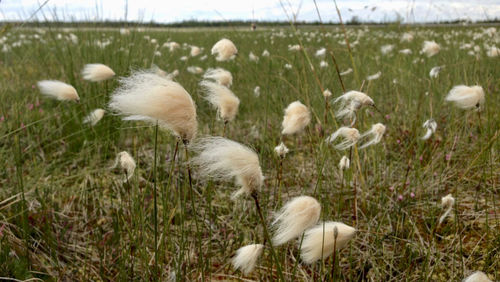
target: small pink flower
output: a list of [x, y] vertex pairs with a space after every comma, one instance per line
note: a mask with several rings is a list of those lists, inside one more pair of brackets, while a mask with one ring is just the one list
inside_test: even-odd
[[32, 89], [35, 89], [36, 88], [35, 85], [32, 85]]
[[388, 113], [386, 116], [385, 114], [385, 119], [389, 120], [390, 119], [390, 115]]
[[34, 107], [34, 104], [33, 103], [29, 103], [31, 104], [28, 104], [27, 108], [29, 108], [27, 109], [31, 111]]
[[396, 142], [398, 143], [396, 144], [398, 144], [402, 143], [401, 142], [398, 138]]
[[398, 195], [398, 200], [401, 201], [403, 200], [403, 195], [399, 194], [401, 195]]
[[445, 158], [447, 162], [448, 161], [451, 159], [451, 154], [446, 154]]
[[419, 159], [421, 161], [423, 161], [423, 156], [420, 156]]
[[412, 191], [410, 194], [411, 199], [412, 198], [416, 197], [415, 196], [415, 195]]
[[390, 191], [394, 191], [394, 186], [390, 186], [389, 189]]
[[39, 111], [39, 113], [43, 113], [43, 109], [40, 108]]
[[25, 127], [24, 123], [21, 123], [20, 127], [23, 129], [25, 129]]
[[410, 181], [407, 181], [406, 184], [406, 186], [410, 185]]
[[38, 107], [40, 106], [40, 102], [38, 98], [36, 101], [36, 102], [35, 106]]
[[1, 116], [0, 118], [0, 122], [3, 122], [5, 120], [4, 116]]

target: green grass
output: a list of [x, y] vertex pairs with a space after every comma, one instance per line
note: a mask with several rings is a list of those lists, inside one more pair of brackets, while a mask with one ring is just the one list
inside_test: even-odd
[[[187, 66], [222, 67], [230, 71], [234, 78], [232, 89], [241, 101], [238, 116], [226, 129], [226, 137], [254, 148], [259, 155], [266, 182], [260, 193], [260, 203], [267, 221], [290, 198], [300, 195], [314, 196], [322, 205], [321, 219], [339, 221], [353, 226], [353, 184], [357, 187], [358, 216], [356, 226], [359, 231], [348, 247], [337, 253], [335, 278], [339, 280], [410, 281], [457, 281], [476, 270], [484, 271], [494, 280], [500, 280], [499, 140], [500, 72], [499, 58], [487, 58], [483, 44], [493, 45], [500, 38], [485, 35], [473, 40], [474, 34], [483, 33], [484, 27], [416, 27], [389, 26], [348, 28], [349, 42], [358, 42], [353, 49], [353, 67], [340, 28], [325, 27], [325, 35], [320, 29], [304, 28], [295, 35], [291, 29], [178, 31], [174, 29], [135, 31], [123, 36], [116, 30], [71, 30], [78, 38], [78, 44], [70, 43], [64, 30], [11, 30], [3, 34], [8, 45], [23, 40], [22, 46], [0, 53], [0, 116], [4, 117], [0, 127], [0, 276], [19, 279], [70, 280], [199, 280], [278, 279], [278, 268], [267, 247], [254, 273], [247, 277], [232, 269], [229, 258], [243, 245], [264, 242], [263, 230], [251, 197], [231, 202], [230, 195], [236, 188], [233, 183], [202, 179], [193, 171], [193, 194], [189, 187], [184, 151], [181, 145], [175, 164], [171, 163], [176, 139], [166, 131], [159, 131], [157, 152], [158, 226], [158, 271], [154, 267], [153, 182], [154, 126], [139, 122], [127, 122], [109, 113], [94, 127], [82, 124], [83, 118], [93, 109], [105, 106], [118, 83], [116, 79], [98, 83], [83, 81], [80, 71], [86, 63], [102, 63], [109, 66], [120, 76], [128, 76], [132, 70], [148, 68], [154, 64], [167, 71], [180, 70], [177, 80], [192, 96], [197, 106], [200, 136], [222, 134], [223, 123], [215, 119], [216, 113], [202, 97], [198, 84], [202, 76], [186, 72]], [[323, 140], [345, 122], [334, 118], [334, 110], [330, 107], [327, 124], [323, 120], [325, 107], [321, 89], [330, 89], [336, 98], [342, 91], [332, 60], [327, 56], [328, 68], [321, 68], [314, 52], [325, 46], [334, 54], [341, 71], [354, 67], [357, 72], [342, 77], [346, 90], [361, 89], [372, 97], [382, 114], [366, 108], [359, 113], [356, 126], [362, 133], [379, 121], [388, 127], [381, 143], [356, 152], [351, 160], [351, 168], [344, 178], [338, 168], [339, 159], [350, 152], [337, 151]], [[278, 188], [277, 181], [280, 160], [272, 150], [279, 144], [283, 111], [288, 104], [298, 99], [310, 108], [314, 119], [303, 134], [285, 138], [290, 152], [283, 161], [283, 176]], [[331, 259], [311, 265], [301, 263], [295, 241], [275, 249], [285, 279], [289, 281], [331, 279]], [[445, 102], [444, 97], [452, 87], [459, 84], [483, 86], [487, 102], [479, 122], [477, 112], [460, 110]], [[72, 84], [80, 94], [81, 104], [50, 100], [40, 95], [35, 82], [44, 79], [57, 79]], [[238, 47], [239, 55], [233, 62], [217, 62], [210, 54], [211, 46], [222, 37], [230, 38]], [[130, 183], [122, 183], [123, 175], [119, 169], [110, 169], [119, 151], [129, 151], [138, 164]], [[205, 52], [184, 62], [178, 59], [189, 54], [189, 48], [171, 52], [160, 46], [168, 40], [201, 46]], [[435, 226], [442, 212], [440, 200], [450, 192], [458, 200], [452, 215], [442, 226]], [[430, 58], [418, 54], [425, 39], [441, 43], [442, 52]], [[437, 133], [427, 141], [419, 140], [426, 133], [421, 124], [432, 116], [438, 123]], [[311, 71], [305, 53], [288, 51], [288, 45], [298, 44], [299, 37], [316, 71]], [[467, 41], [482, 48], [477, 58], [458, 48]], [[412, 43], [401, 43], [399, 37], [406, 31], [414, 32], [415, 38]], [[380, 45], [395, 44], [392, 55], [381, 55]], [[438, 78], [429, 79], [430, 68], [445, 65]], [[382, 71], [381, 79], [363, 83], [364, 77]], [[98, 40], [111, 42], [104, 50], [93, 44]], [[248, 60], [249, 51], [259, 56], [258, 63]], [[398, 50], [407, 48], [414, 52], [410, 55], [399, 54]], [[254, 97], [255, 86], [261, 87], [261, 97]], [[145, 36], [158, 39], [158, 49]], [[265, 48], [270, 51], [271, 57], [260, 57]], [[153, 56], [157, 49], [163, 55]]]

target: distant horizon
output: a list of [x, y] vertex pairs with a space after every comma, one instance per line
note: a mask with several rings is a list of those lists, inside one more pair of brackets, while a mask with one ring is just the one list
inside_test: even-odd
[[[287, 22], [298, 11], [297, 22], [313, 23], [320, 21], [314, 1], [287, 0], [281, 1], [256, 0], [234, 4], [231, 0], [201, 0], [179, 1], [166, 5], [160, 0], [91, 0], [0, 0], [0, 22], [24, 21], [35, 22], [53, 21], [68, 22], [121, 22], [171, 24], [193, 21], [202, 22], [228, 22], [235, 21], [278, 22]], [[344, 22], [353, 21], [375, 23], [397, 22], [406, 23], [432, 23], [462, 21], [492, 21], [500, 19], [500, 1], [492, 0], [479, 0], [475, 1], [459, 0], [454, 1], [446, 0], [348, 0], [338, 0], [337, 3]], [[339, 19], [333, 0], [316, 0], [322, 23], [338, 23]]]

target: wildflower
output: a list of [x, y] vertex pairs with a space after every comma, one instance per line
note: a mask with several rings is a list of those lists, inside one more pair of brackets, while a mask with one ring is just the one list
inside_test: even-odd
[[324, 57], [326, 53], [326, 49], [325, 48], [321, 48], [317, 50], [315, 54], [316, 57]]
[[192, 161], [195, 166], [197, 166], [200, 174], [205, 177], [215, 177], [223, 179], [230, 179], [235, 178], [237, 185], [242, 186], [237, 192], [233, 193], [232, 198], [234, 199], [243, 194], [248, 195], [259, 190], [263, 183], [264, 178], [260, 166], [258, 156], [253, 150], [239, 143], [220, 137], [207, 137], [196, 142], [192, 147], [194, 151], [200, 153]]
[[437, 78], [442, 68], [441, 66], [435, 66], [437, 67], [433, 67], [430, 72], [429, 75], [432, 78]]
[[492, 46], [488, 49], [487, 54], [487, 56], [490, 57], [498, 57], [500, 54], [500, 48], [495, 47], [497, 46]]
[[283, 127], [282, 134], [285, 135], [289, 135], [297, 133], [303, 130], [311, 121], [311, 117], [309, 109], [299, 101], [295, 101], [290, 104], [285, 110], [284, 118], [282, 124], [282, 129]]
[[471, 86], [471, 87], [463, 85], [459, 85], [452, 88], [444, 100], [455, 103], [455, 105], [462, 109], [470, 109], [475, 108], [480, 111], [485, 101], [485, 95], [482, 86]]
[[256, 263], [258, 259], [261, 255], [263, 251], [264, 245], [260, 244], [253, 244], [242, 247], [237, 250], [236, 254], [232, 260], [232, 264], [235, 269], [239, 269], [246, 275], [250, 274], [254, 270]]
[[360, 147], [361, 149], [378, 143], [380, 142], [382, 137], [386, 130], [386, 128], [383, 124], [379, 123], [372, 125], [371, 129], [361, 135], [361, 139], [371, 135], [371, 139], [365, 143]]
[[451, 211], [455, 202], [455, 198], [450, 194], [447, 195], [441, 199], [441, 206], [445, 209], [446, 209], [444, 214], [440, 217], [439, 221], [439, 225], [440, 224], [444, 221]]
[[401, 37], [401, 42], [411, 42], [414, 38], [413, 34], [411, 33], [405, 32]]
[[249, 55], [249, 60], [252, 61], [256, 62], [260, 59], [252, 52], [250, 52]]
[[229, 87], [232, 85], [233, 78], [231, 73], [228, 71], [222, 68], [217, 68], [215, 69], [209, 68], [205, 73], [203, 77], [205, 79], [211, 79], [224, 86]]
[[213, 107], [217, 109], [218, 117], [222, 118], [226, 122], [233, 121], [237, 113], [240, 101], [236, 95], [228, 88], [220, 84], [204, 80], [199, 85], [204, 89], [205, 93], [205, 99], [211, 103]]
[[115, 74], [115, 73], [112, 69], [107, 66], [103, 64], [86, 64], [82, 71], [83, 78], [90, 81], [95, 82], [103, 81], [112, 78]]
[[265, 57], [269, 57], [270, 55], [270, 54], [268, 50], [264, 50], [261, 56]]
[[45, 80], [37, 82], [38, 89], [39, 88], [41, 93], [47, 96], [49, 96], [58, 100], [74, 100], [79, 101], [79, 97], [75, 88], [72, 86], [63, 82], [55, 80]]
[[201, 53], [201, 49], [199, 47], [195, 46], [191, 46], [190, 55], [191, 57], [195, 57], [199, 55]]
[[170, 130], [186, 143], [190, 141], [195, 137], [197, 130], [196, 110], [194, 102], [189, 94], [180, 84], [156, 74], [151, 71], [139, 71], [134, 73], [129, 77], [120, 78], [120, 87], [116, 89], [112, 95], [109, 105], [110, 108], [126, 116], [123, 120], [142, 120], [154, 123], [158, 122], [161, 127]]
[[426, 54], [427, 57], [431, 57], [439, 53], [440, 49], [440, 45], [438, 44], [434, 41], [424, 41], [423, 47], [421, 51], [421, 52]]
[[289, 151], [289, 150], [283, 142], [282, 141], [279, 145], [274, 148], [274, 150], [276, 153], [280, 158], [284, 158]]
[[260, 86], [256, 86], [254, 89], [254, 95], [255, 97], [259, 97], [261, 93], [260, 92]]
[[486, 274], [480, 271], [476, 271], [469, 276], [464, 279], [463, 282], [492, 282]]
[[203, 69], [201, 67], [195, 66], [189, 66], [187, 69], [187, 71], [193, 74], [199, 74], [203, 73]]
[[350, 161], [348, 157], [347, 156], [343, 156], [340, 161], [339, 164], [339, 168], [342, 170], [349, 169], [350, 165]]
[[327, 89], [323, 91], [323, 96], [327, 99], [332, 96], [332, 92], [328, 89]]
[[367, 78], [366, 78], [368, 81], [375, 80], [379, 78], [380, 78], [381, 74], [382, 74], [381, 71], [378, 72], [372, 75], [367, 76]]
[[212, 55], [217, 55], [216, 60], [219, 61], [223, 61], [232, 60], [237, 55], [238, 51], [236, 47], [233, 42], [228, 39], [224, 38], [215, 43], [211, 50]]
[[323, 60], [320, 62], [320, 68], [327, 68], [329, 66], [327, 62]]
[[135, 161], [129, 153], [125, 151], [119, 152], [116, 158], [115, 163], [112, 168], [114, 168], [118, 166], [118, 165], [123, 169], [126, 174], [126, 179], [123, 181], [125, 182], [127, 181], [132, 177], [136, 167], [136, 165]]
[[410, 49], [401, 49], [403, 50], [399, 50], [399, 53], [406, 55], [412, 54], [412, 50]]
[[89, 123], [93, 126], [99, 122], [101, 120], [105, 113], [105, 110], [101, 109], [96, 109], [86, 117], [84, 118], [83, 123]]
[[425, 128], [427, 130], [425, 135], [420, 139], [425, 140], [429, 139], [436, 130], [437, 128], [437, 124], [435, 120], [434, 119], [430, 119], [425, 122], [424, 121], [423, 128]]
[[289, 45], [288, 48], [289, 51], [298, 51], [302, 50], [301, 46], [297, 44], [298, 45]]
[[275, 215], [275, 219], [272, 224], [275, 230], [275, 234], [272, 240], [274, 245], [279, 246], [299, 236], [307, 229], [315, 225], [319, 219], [321, 207], [317, 200], [308, 196], [301, 196], [292, 199], [285, 204], [279, 212]]
[[394, 50], [394, 45], [388, 44], [389, 45], [384, 45], [380, 47], [381, 52], [383, 55], [387, 55], [388, 53], [392, 52], [393, 48]]
[[358, 130], [354, 128], [345, 127], [341, 127], [330, 136], [326, 139], [326, 142], [332, 143], [334, 141], [339, 137], [343, 137], [345, 140], [342, 142], [336, 145], [335, 148], [339, 150], [344, 150], [354, 145], [359, 141], [360, 135]]
[[304, 262], [308, 264], [311, 264], [320, 259], [324, 259], [331, 255], [334, 251], [334, 249], [339, 250], [345, 247], [350, 240], [355, 236], [356, 229], [340, 222], [325, 222], [319, 224], [305, 232], [304, 238], [301, 247], [301, 257]]

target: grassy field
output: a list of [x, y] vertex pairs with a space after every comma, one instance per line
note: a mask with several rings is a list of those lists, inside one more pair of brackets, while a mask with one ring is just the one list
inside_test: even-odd
[[[0, 277], [67, 281], [90, 280], [273, 280], [283, 278], [288, 281], [338, 280], [353, 281], [458, 281], [477, 270], [484, 271], [494, 282], [500, 280], [500, 155], [500, 111], [500, 58], [486, 56], [489, 47], [500, 44], [499, 33], [485, 27], [422, 27], [402, 26], [362, 27], [347, 28], [350, 51], [340, 27], [290, 29], [242, 30], [163, 31], [130, 29], [130, 34], [122, 34], [117, 30], [10, 29], [1, 32], [0, 74]], [[273, 214], [294, 196], [309, 195], [321, 202], [321, 221], [340, 221], [359, 230], [347, 246], [328, 258], [309, 265], [301, 261], [296, 241], [274, 248], [274, 259], [268, 242], [254, 272], [246, 276], [232, 268], [231, 259], [237, 249], [245, 245], [265, 242], [264, 232], [252, 198], [246, 197], [231, 201], [231, 193], [237, 189], [232, 182], [201, 178], [193, 167], [193, 189], [188, 185], [187, 156], [181, 145], [177, 159], [172, 160], [176, 137], [160, 129], [155, 152], [155, 127], [145, 122], [122, 121], [120, 116], [108, 112], [94, 127], [81, 122], [95, 108], [105, 108], [120, 76], [129, 76], [132, 70], [150, 69], [154, 64], [167, 72], [180, 71], [175, 79], [190, 93], [197, 107], [199, 137], [222, 134], [224, 126], [203, 96], [199, 84], [203, 75], [187, 72], [188, 67], [221, 67], [231, 72], [234, 79], [231, 88], [241, 101], [237, 116], [225, 129], [226, 137], [251, 147], [258, 153], [265, 181], [260, 193], [260, 203], [268, 226]], [[363, 149], [356, 147], [351, 151], [351, 167], [343, 172], [338, 168], [339, 161], [350, 150], [337, 150], [324, 139], [348, 121], [335, 118], [334, 99], [349, 90], [360, 90], [371, 96], [380, 112], [369, 107], [358, 111], [355, 127], [363, 133], [376, 123], [383, 123], [388, 128], [381, 142]], [[483, 86], [486, 102], [482, 111], [462, 110], [444, 100], [451, 87], [462, 84]], [[312, 113], [312, 121], [303, 133], [283, 138], [280, 133], [284, 109], [296, 99], [306, 105]], [[45, 79], [57, 79], [73, 85], [80, 95], [80, 103], [52, 100], [41, 95], [35, 83]], [[118, 74], [114, 79], [96, 83], [83, 80], [81, 70], [87, 63], [104, 63]], [[233, 61], [219, 62], [210, 54], [211, 46], [222, 38], [232, 39], [240, 53]], [[138, 165], [130, 181], [123, 183], [123, 171], [113, 167], [117, 153], [128, 150]], [[440, 199], [451, 192], [456, 201], [450, 216], [440, 226], [437, 221], [444, 212]], [[433, 40], [442, 46], [440, 52], [430, 58], [420, 53], [424, 40]], [[432, 117], [437, 123], [437, 130], [427, 141], [420, 138], [426, 133], [421, 124]], [[157, 250], [155, 255], [154, 201], [155, 155], [157, 198]], [[290, 150], [282, 161], [273, 150], [282, 140]], [[182, 47], [172, 52], [162, 46], [166, 41], [177, 41]], [[191, 45], [203, 47], [202, 53], [194, 58], [189, 55]], [[339, 71], [354, 70], [339, 79], [330, 51], [334, 55]], [[431, 78], [428, 71], [437, 66], [444, 66], [437, 78]], [[333, 93], [328, 107], [322, 94], [326, 88]], [[327, 48], [327, 56], [319, 58], [314, 55], [319, 48]], [[415, 38], [410, 42], [402, 42], [400, 37], [409, 32]], [[289, 51], [289, 45], [301, 45], [304, 51]], [[383, 55], [380, 47], [393, 44], [392, 50]], [[381, 78], [368, 81], [367, 76], [379, 73]], [[258, 61], [249, 60], [250, 51], [259, 57]], [[254, 94], [255, 86], [260, 86], [260, 96]], [[354, 200], [357, 205], [357, 218], [353, 214]], [[411, 54], [399, 53], [403, 49], [411, 49]], [[322, 59], [329, 65], [320, 68]], [[261, 56], [266, 49], [271, 56]]]

